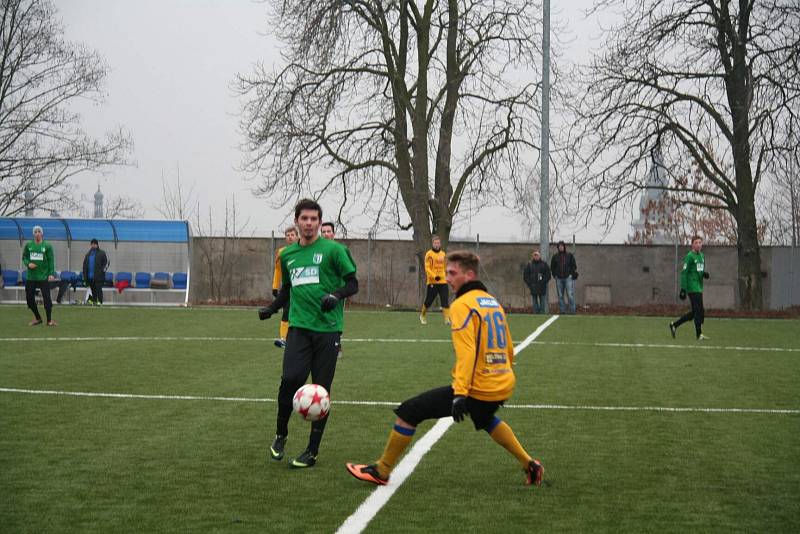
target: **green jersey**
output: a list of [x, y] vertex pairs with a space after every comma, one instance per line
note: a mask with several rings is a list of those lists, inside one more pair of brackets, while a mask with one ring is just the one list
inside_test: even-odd
[[[47, 280], [50, 275], [56, 276], [53, 247], [45, 240], [38, 244], [34, 241], [30, 241], [26, 243], [23, 249], [22, 262], [27, 270], [27, 280], [42, 281]], [[35, 264], [35, 268], [31, 269], [29, 265], [31, 263]]]
[[291, 285], [289, 313], [289, 322], [292, 327], [297, 327], [319, 332], [341, 332], [343, 328], [343, 301], [339, 302], [336, 308], [328, 312], [321, 312], [321, 301], [324, 296], [345, 286], [344, 277], [356, 273], [356, 267], [346, 247], [332, 240], [319, 238], [310, 244], [303, 247], [299, 242], [285, 247], [280, 255], [282, 273], [287, 274]]
[[702, 293], [703, 289], [703, 274], [705, 270], [705, 263], [703, 253], [696, 253], [690, 250], [684, 259], [681, 275], [681, 288], [688, 293]]

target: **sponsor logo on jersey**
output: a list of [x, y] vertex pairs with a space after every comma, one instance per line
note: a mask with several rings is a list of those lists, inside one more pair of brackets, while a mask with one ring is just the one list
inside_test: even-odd
[[42, 252], [30, 252], [30, 260], [33, 261], [43, 261], [44, 259], [44, 253]]
[[704, 271], [704, 263], [697, 263], [696, 265], [696, 269], [699, 273], [700, 272]]
[[309, 266], [307, 267], [299, 267], [291, 270], [291, 285], [296, 287], [297, 286], [312, 284], [319, 284], [319, 266]]
[[321, 253], [315, 253], [313, 257], [313, 263], [318, 265], [322, 262], [323, 256], [323, 254]]
[[491, 365], [502, 364], [506, 363], [506, 353], [485, 353], [485, 360], [487, 364]]
[[499, 307], [499, 305], [495, 298], [491, 297], [478, 297], [476, 300], [479, 307], [486, 308], [495, 308]]

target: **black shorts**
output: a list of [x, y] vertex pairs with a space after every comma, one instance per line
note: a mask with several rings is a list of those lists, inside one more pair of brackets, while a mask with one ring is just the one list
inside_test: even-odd
[[440, 304], [442, 308], [449, 308], [448, 295], [448, 285], [445, 283], [435, 283], [427, 285], [426, 294], [424, 305], [427, 309], [431, 306], [437, 295], [439, 296]]
[[[429, 390], [400, 404], [394, 411], [396, 415], [408, 423], [416, 427], [423, 421], [429, 419], [437, 419], [450, 416], [452, 412], [453, 390], [450, 385]], [[476, 430], [488, 429], [493, 420], [496, 412], [505, 401], [481, 401], [467, 396], [467, 408]]]

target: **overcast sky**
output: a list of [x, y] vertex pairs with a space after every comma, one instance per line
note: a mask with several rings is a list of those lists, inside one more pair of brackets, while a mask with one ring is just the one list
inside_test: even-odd
[[[184, 188], [193, 187], [202, 212], [222, 216], [225, 199], [235, 195], [240, 220], [249, 220], [246, 233], [266, 237], [286, 224], [290, 208], [274, 211], [250, 192], [254, 184], [236, 170], [242, 158], [237, 116], [241, 105], [229, 87], [237, 72], [247, 73], [258, 60], [270, 67], [279, 61], [277, 44], [268, 34], [265, 4], [246, 0], [57, 0], [68, 40], [81, 42], [103, 54], [111, 70], [106, 82], [107, 97], [103, 105], [81, 108], [85, 129], [95, 137], [120, 124], [133, 135], [135, 166], [113, 168], [103, 175], [85, 173], [77, 178], [82, 193], [90, 198], [99, 183], [105, 196], [124, 195], [140, 201], [148, 218], [161, 218], [156, 209], [162, 202], [162, 175], [173, 183], [179, 174]], [[474, 217], [456, 230], [459, 235], [480, 233], [484, 240], [524, 239], [523, 219], [498, 208]], [[581, 58], [599, 33], [590, 22], [582, 20], [581, 11], [592, 3], [588, 0], [574, 0], [554, 8], [554, 21], [567, 26], [574, 33], [568, 53]], [[570, 239], [574, 231], [579, 242], [595, 242], [601, 238], [598, 230], [566, 229], [556, 237]], [[604, 241], [621, 243], [629, 232], [629, 217], [624, 217]], [[338, 206], [322, 206], [332, 213]]]

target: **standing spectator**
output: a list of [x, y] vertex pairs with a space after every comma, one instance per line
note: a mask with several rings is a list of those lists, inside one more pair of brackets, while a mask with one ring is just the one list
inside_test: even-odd
[[669, 325], [672, 338], [676, 337], [677, 328], [682, 324], [693, 319], [695, 326], [697, 340], [705, 340], [710, 339], [702, 333], [702, 325], [704, 321], [703, 286], [705, 279], [709, 279], [710, 275], [705, 269], [704, 256], [702, 252], [702, 238], [698, 236], [693, 236], [690, 250], [684, 259], [681, 275], [681, 287], [679, 298], [684, 301], [688, 295], [690, 300], [691, 310], [674, 322]]
[[533, 312], [537, 314], [544, 314], [548, 313], [548, 304], [546, 301], [546, 293], [547, 285], [551, 277], [551, 272], [546, 262], [542, 261], [539, 250], [532, 252], [531, 260], [526, 266], [524, 270], [524, 282], [528, 287], [532, 296], [533, 308]]
[[[272, 293], [273, 297], [277, 297], [282, 284], [282, 270], [280, 260], [280, 254], [286, 247], [293, 244], [298, 241], [298, 233], [296, 227], [292, 226], [286, 228], [284, 231], [286, 245], [278, 249], [275, 256], [274, 273], [272, 285]], [[279, 337], [275, 339], [274, 344], [279, 348], [285, 348], [286, 344], [286, 337], [288, 333], [289, 325], [289, 311], [290, 303], [288, 299], [283, 307], [283, 311], [281, 321], [279, 327]]]
[[[284, 276], [279, 294], [270, 306], [259, 310], [259, 319], [267, 319], [283, 305], [290, 293], [289, 329], [284, 353], [281, 380], [278, 395], [278, 411], [276, 425], [276, 435], [268, 452], [275, 461], [283, 459], [294, 393], [306, 382], [310, 372], [312, 381], [330, 392], [335, 371], [343, 324], [343, 300], [358, 292], [355, 266], [345, 248], [340, 243], [319, 237], [322, 210], [318, 203], [309, 199], [303, 199], [295, 206], [295, 221], [300, 237], [298, 242], [285, 248], [279, 257]], [[311, 424], [311, 431], [306, 449], [289, 463], [292, 468], [314, 467], [328, 416]]]
[[445, 251], [441, 249], [441, 239], [436, 235], [432, 235], [432, 248], [426, 252], [425, 261], [426, 285], [427, 287], [425, 300], [419, 315], [419, 319], [422, 325], [427, 324], [427, 311], [432, 304], [438, 294], [445, 323], [450, 324], [448, 293], [448, 288], [445, 278], [446, 255]]
[[84, 281], [90, 289], [91, 295], [89, 302], [92, 305], [103, 305], [103, 288], [105, 281], [105, 273], [108, 267], [108, 260], [105, 252], [99, 248], [99, 244], [97, 239], [92, 239], [90, 243], [90, 248], [84, 258], [82, 268]]
[[27, 304], [35, 318], [29, 322], [29, 326], [34, 326], [42, 323], [42, 319], [37, 306], [35, 297], [37, 288], [41, 292], [46, 313], [48, 326], [58, 326], [52, 318], [52, 302], [49, 282], [55, 280], [55, 264], [53, 247], [43, 239], [43, 227], [36, 225], [33, 229], [33, 240], [26, 243], [23, 249], [22, 260], [27, 269], [27, 274], [25, 286]]
[[559, 303], [559, 312], [563, 314], [567, 313], [572, 314], [576, 314], [575, 289], [575, 281], [578, 277], [576, 261], [573, 254], [567, 252], [565, 241], [559, 241], [557, 245], [557, 253], [553, 256], [550, 267], [552, 275], [555, 279]]

